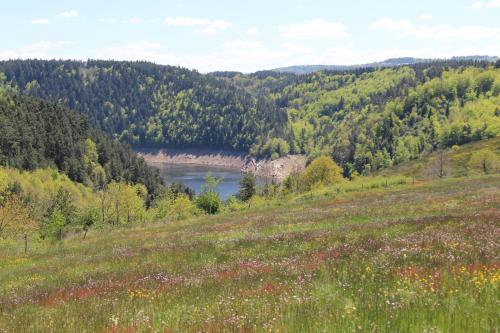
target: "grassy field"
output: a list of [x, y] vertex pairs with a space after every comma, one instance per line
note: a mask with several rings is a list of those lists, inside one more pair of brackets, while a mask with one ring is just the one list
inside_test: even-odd
[[336, 332], [499, 332], [500, 325], [500, 176], [481, 177], [391, 184], [388, 188], [365, 188], [336, 194], [327, 191], [318, 196], [267, 208], [163, 225], [117, 230], [109, 233], [93, 232], [84, 240], [79, 236], [56, 244], [36, 243], [27, 256], [23, 254], [22, 242], [0, 243], [0, 332]]

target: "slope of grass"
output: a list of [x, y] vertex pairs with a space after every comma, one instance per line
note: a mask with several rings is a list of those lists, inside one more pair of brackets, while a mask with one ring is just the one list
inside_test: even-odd
[[500, 175], [400, 184], [345, 192], [325, 191], [320, 198], [306, 202], [298, 200], [284, 203], [280, 206], [162, 225], [119, 230], [108, 234], [93, 232], [85, 240], [74, 238], [55, 245], [40, 243], [26, 256], [18, 244], [0, 242], [0, 332], [225, 332], [489, 332], [500, 330], [498, 311], [500, 299]]
[[[469, 170], [468, 165], [470, 158], [473, 153], [483, 149], [487, 149], [496, 153], [500, 158], [500, 136], [495, 138], [487, 139], [455, 147], [445, 151], [444, 167], [447, 177], [462, 177], [468, 175], [473, 174], [475, 170]], [[379, 172], [382, 175], [393, 175], [398, 174], [408, 176], [414, 176], [420, 178], [436, 178], [436, 172], [434, 165], [438, 156], [439, 152], [435, 152], [420, 158], [403, 163]]]

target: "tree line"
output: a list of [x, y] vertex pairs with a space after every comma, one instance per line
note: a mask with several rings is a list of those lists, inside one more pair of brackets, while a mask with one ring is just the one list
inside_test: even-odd
[[286, 111], [279, 109], [264, 96], [254, 96], [230, 83], [180, 67], [162, 66], [144, 62], [125, 62], [90, 60], [85, 62], [75, 61], [12, 60], [0, 62], [0, 72], [24, 94], [61, 103], [84, 114], [92, 124], [111, 134], [120, 141], [135, 145], [182, 147], [208, 147], [220, 149], [247, 150], [257, 141], [268, 136], [281, 136], [286, 129], [287, 117]]
[[158, 171], [146, 165], [145, 161], [136, 154], [127, 146], [113, 139], [101, 131], [91, 128], [85, 118], [77, 112], [69, 110], [62, 105], [35, 98], [21, 95], [16, 90], [4, 85], [0, 90], [0, 159], [0, 165], [25, 170], [33, 170], [50, 167], [58, 170], [65, 174], [72, 180], [96, 189], [103, 188], [107, 184], [114, 181], [135, 184], [142, 184], [146, 186], [148, 198], [152, 199], [162, 191], [163, 183]]

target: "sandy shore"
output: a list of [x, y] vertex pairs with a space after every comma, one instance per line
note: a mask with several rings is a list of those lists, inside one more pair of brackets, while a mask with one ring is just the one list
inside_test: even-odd
[[292, 155], [274, 160], [260, 159], [256, 159], [242, 152], [238, 152], [219, 150], [185, 149], [175, 149], [139, 148], [134, 150], [144, 158], [147, 163], [158, 163], [181, 164], [201, 165], [236, 168], [245, 172], [250, 172], [258, 176], [273, 178], [280, 181], [293, 172], [299, 172], [304, 169], [306, 160], [304, 156], [298, 155]]

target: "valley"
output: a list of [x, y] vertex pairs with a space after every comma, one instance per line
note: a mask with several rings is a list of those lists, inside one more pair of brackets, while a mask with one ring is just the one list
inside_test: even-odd
[[254, 73], [218, 72], [204, 74], [184, 68], [129, 61], [10, 60], [0, 62], [0, 332], [459, 332], [497, 332], [500, 326], [498, 316], [500, 253], [500, 61], [465, 59], [422, 61], [392, 66], [313, 71], [305, 74], [264, 71]]

